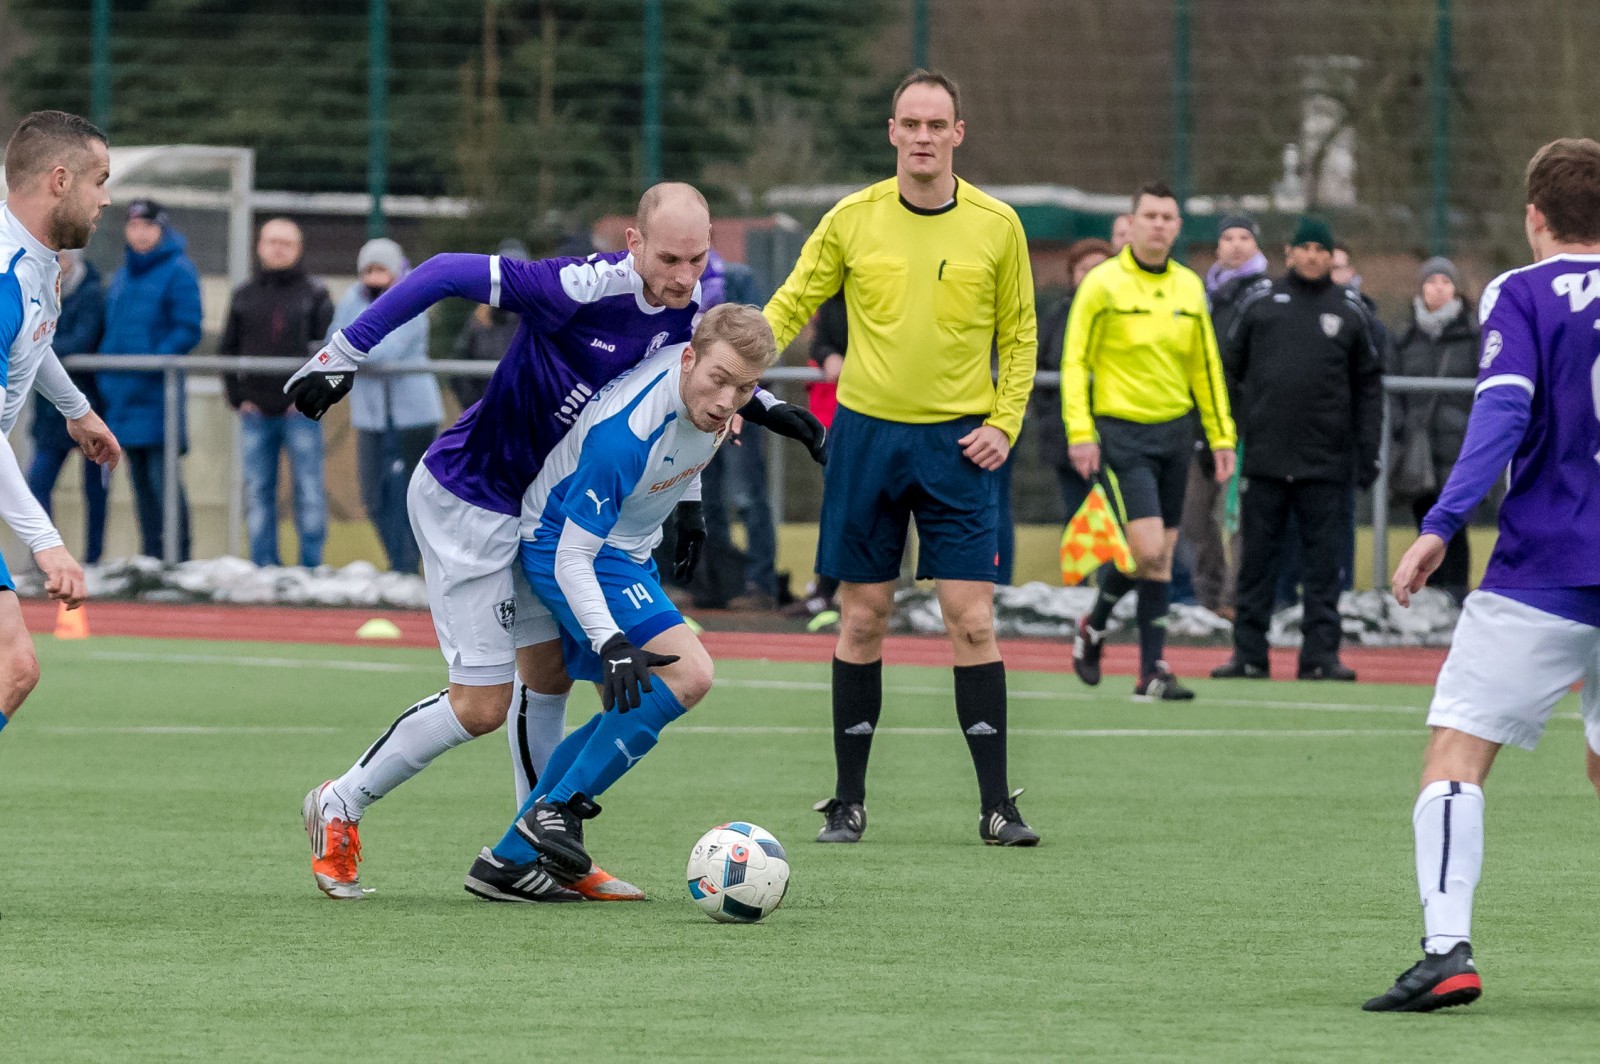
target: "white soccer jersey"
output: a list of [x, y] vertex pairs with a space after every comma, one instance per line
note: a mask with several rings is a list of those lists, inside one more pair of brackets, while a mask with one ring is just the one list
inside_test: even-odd
[[715, 433], [702, 432], [690, 421], [680, 395], [681, 354], [687, 344], [667, 346], [605, 387], [583, 410], [571, 432], [553, 450], [524, 498], [520, 533], [524, 540], [559, 538], [567, 520], [642, 563], [662, 538], [662, 526], [681, 500], [698, 498], [699, 476], [726, 435], [726, 428]]
[[[55, 253], [34, 238], [6, 207], [0, 204], [0, 395], [0, 437], [11, 433], [35, 383], [68, 419], [80, 417], [90, 411], [90, 404], [70, 380], [51, 347], [60, 312], [60, 270]], [[9, 444], [0, 439], [0, 515], [33, 552], [62, 543], [61, 537], [28, 489]]]

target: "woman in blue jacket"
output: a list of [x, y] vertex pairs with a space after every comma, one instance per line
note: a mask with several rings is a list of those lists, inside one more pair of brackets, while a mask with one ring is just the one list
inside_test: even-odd
[[[124, 263], [115, 274], [108, 291], [102, 354], [189, 354], [201, 339], [202, 310], [197, 270], [186, 254], [185, 237], [171, 228], [165, 208], [150, 199], [131, 201], [125, 231], [127, 250]], [[97, 375], [107, 423], [123, 443], [135, 497], [143, 555], [163, 558], [163, 530], [165, 398], [162, 373], [103, 371]], [[179, 482], [179, 559], [186, 560], [190, 555], [189, 506]], [[187, 450], [181, 390], [178, 429], [181, 449]]]

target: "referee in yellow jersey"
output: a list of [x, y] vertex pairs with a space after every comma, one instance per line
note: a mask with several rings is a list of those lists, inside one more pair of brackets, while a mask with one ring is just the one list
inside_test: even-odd
[[[841, 623], [833, 666], [833, 713], [837, 782], [833, 798], [816, 806], [827, 818], [818, 842], [857, 842], [865, 827], [865, 776], [882, 700], [882, 648], [911, 517], [919, 531], [918, 578], [934, 578], [955, 661], [954, 684], [958, 719], [978, 774], [981, 839], [989, 844], [1031, 846], [1040, 840], [1021, 818], [1007, 783], [1005, 672], [993, 628], [993, 586], [997, 572], [998, 476], [1020, 429], [1036, 363], [1036, 330], [1031, 269], [1023, 230], [1013, 209], [954, 176], [951, 156], [964, 137], [958, 88], [945, 76], [920, 70], [905, 78], [894, 93], [888, 136], [897, 151], [897, 175], [844, 198], [827, 213], [807, 241], [792, 273], [764, 310], [781, 348], [792, 340], [822, 302], [843, 288], [851, 349], [838, 384], [839, 409], [831, 431], [816, 566], [819, 574], [839, 579]], [[999, 350], [998, 383], [990, 376], [993, 349]]]
[[1134, 197], [1130, 244], [1085, 276], [1071, 307], [1063, 346], [1061, 393], [1070, 459], [1081, 476], [1094, 477], [1103, 463], [1114, 473], [1126, 519], [1125, 531], [1137, 568], [1133, 579], [1108, 564], [1100, 573], [1100, 592], [1091, 612], [1078, 622], [1073, 652], [1075, 671], [1086, 684], [1098, 685], [1105, 627], [1117, 602], [1130, 590], [1136, 590], [1141, 672], [1133, 696], [1142, 701], [1192, 700], [1194, 693], [1178, 682], [1163, 659], [1172, 564], [1193, 448], [1190, 414], [1196, 408], [1215, 458], [1215, 479], [1224, 484], [1234, 475], [1236, 438], [1217, 344], [1200, 276], [1169, 257], [1182, 225], [1178, 202], [1171, 188], [1159, 183], [1144, 186]]

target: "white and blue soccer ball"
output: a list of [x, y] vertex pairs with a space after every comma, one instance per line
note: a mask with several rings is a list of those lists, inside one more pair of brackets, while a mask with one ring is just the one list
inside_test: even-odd
[[695, 903], [712, 919], [719, 922], [753, 923], [761, 920], [779, 907], [787, 891], [790, 869], [784, 849], [772, 834], [757, 826], [746, 822], [731, 822], [714, 828], [701, 837], [692, 849], [687, 866], [688, 890]]

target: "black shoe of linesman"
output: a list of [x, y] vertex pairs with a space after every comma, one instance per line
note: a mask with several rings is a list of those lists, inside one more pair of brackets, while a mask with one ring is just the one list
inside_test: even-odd
[[1101, 660], [1104, 644], [1104, 632], [1098, 631], [1089, 626], [1087, 616], [1080, 618], [1075, 630], [1072, 653], [1074, 670], [1081, 681], [1090, 686], [1096, 686], [1102, 681]]
[[1340, 662], [1335, 661], [1329, 664], [1315, 665], [1300, 665], [1298, 672], [1298, 680], [1320, 680], [1344, 682], [1354, 682], [1358, 679], [1356, 671]]
[[835, 797], [816, 803], [813, 808], [825, 816], [825, 825], [815, 841], [822, 843], [855, 843], [860, 841], [866, 825], [864, 804], [844, 801]]
[[1038, 845], [1041, 837], [1022, 820], [1015, 801], [1024, 791], [1020, 787], [1004, 801], [983, 811], [980, 817], [980, 838], [986, 845], [1029, 847]]
[[1157, 661], [1155, 671], [1142, 677], [1134, 689], [1133, 700], [1138, 702], [1175, 701], [1189, 701], [1195, 698], [1194, 692], [1181, 684], [1164, 661]]
[[1372, 1012], [1429, 1012], [1439, 1009], [1468, 1004], [1478, 999], [1482, 993], [1481, 978], [1472, 957], [1470, 944], [1462, 941], [1446, 954], [1424, 954], [1423, 959], [1402, 974], [1389, 991], [1364, 1003], [1362, 1010]]
[[1270, 669], [1264, 666], [1243, 662], [1236, 658], [1231, 658], [1228, 662], [1212, 670], [1210, 676], [1214, 679], [1270, 679]]

